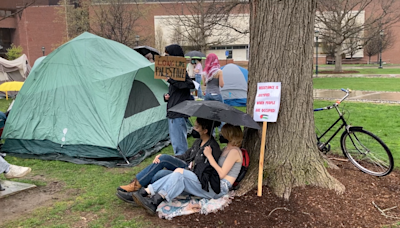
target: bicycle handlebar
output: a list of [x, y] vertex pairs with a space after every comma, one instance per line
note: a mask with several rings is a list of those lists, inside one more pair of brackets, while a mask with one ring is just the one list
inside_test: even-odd
[[319, 111], [331, 109], [335, 107], [336, 107], [350, 95], [348, 94], [352, 91], [349, 89], [347, 90], [343, 88], [340, 90], [346, 93], [346, 94], [343, 98], [337, 101], [337, 102], [330, 106], [328, 106], [321, 108], [314, 109], [314, 113], [316, 111]]

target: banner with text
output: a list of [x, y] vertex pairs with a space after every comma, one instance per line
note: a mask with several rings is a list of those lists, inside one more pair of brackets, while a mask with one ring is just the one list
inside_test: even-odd
[[253, 119], [257, 122], [276, 122], [277, 120], [280, 105], [281, 91], [281, 82], [269, 82], [265, 83], [257, 83], [257, 92], [255, 100], [254, 110], [254, 114]]
[[154, 78], [157, 79], [165, 79], [169, 77], [169, 78], [180, 81], [185, 81], [186, 73], [186, 60], [184, 57], [168, 56], [160, 56], [156, 55], [155, 58], [155, 65]]

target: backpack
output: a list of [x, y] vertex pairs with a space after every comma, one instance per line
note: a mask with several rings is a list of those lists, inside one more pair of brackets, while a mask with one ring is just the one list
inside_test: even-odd
[[239, 183], [244, 177], [248, 169], [250, 160], [249, 157], [247, 150], [243, 148], [241, 148], [243, 158], [242, 159], [242, 166], [237, 178], [236, 179], [235, 183], [233, 184], [232, 189], [235, 190], [239, 189]]

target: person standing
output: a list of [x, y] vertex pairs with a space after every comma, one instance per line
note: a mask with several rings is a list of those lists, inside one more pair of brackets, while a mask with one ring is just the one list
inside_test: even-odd
[[197, 94], [198, 98], [204, 98], [201, 87], [202, 75], [201, 77], [203, 70], [203, 66], [202, 68], [201, 60], [197, 59], [192, 59], [192, 61], [194, 60], [196, 65], [194, 69], [195, 78], [196, 82], [200, 84], [198, 91], [197, 89]]
[[[187, 139], [187, 122], [188, 116], [183, 114], [169, 111], [168, 110], [172, 107], [186, 100], [192, 100], [190, 93], [190, 90], [195, 88], [194, 84], [191, 78], [186, 74], [185, 81], [178, 81], [170, 78], [166, 81], [169, 83], [169, 92], [164, 95], [164, 101], [167, 101], [167, 115], [169, 127], [169, 134], [171, 142], [175, 155], [181, 155], [185, 153], [188, 148]], [[175, 56], [184, 57], [184, 53], [180, 45], [175, 44], [171, 44], [165, 48], [165, 56]]]
[[223, 102], [223, 100], [220, 89], [224, 86], [223, 73], [220, 67], [219, 61], [217, 56], [213, 53], [212, 53], [207, 56], [204, 70], [202, 74], [203, 80], [206, 87], [206, 93], [205, 100], [214, 100], [218, 101]]

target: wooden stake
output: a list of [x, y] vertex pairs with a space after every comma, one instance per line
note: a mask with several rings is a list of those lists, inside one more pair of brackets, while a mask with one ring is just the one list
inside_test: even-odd
[[265, 148], [266, 135], [267, 127], [267, 122], [263, 122], [262, 134], [262, 138], [260, 152], [259, 170], [258, 181], [258, 189], [257, 196], [262, 196], [262, 191], [263, 173], [264, 156]]

